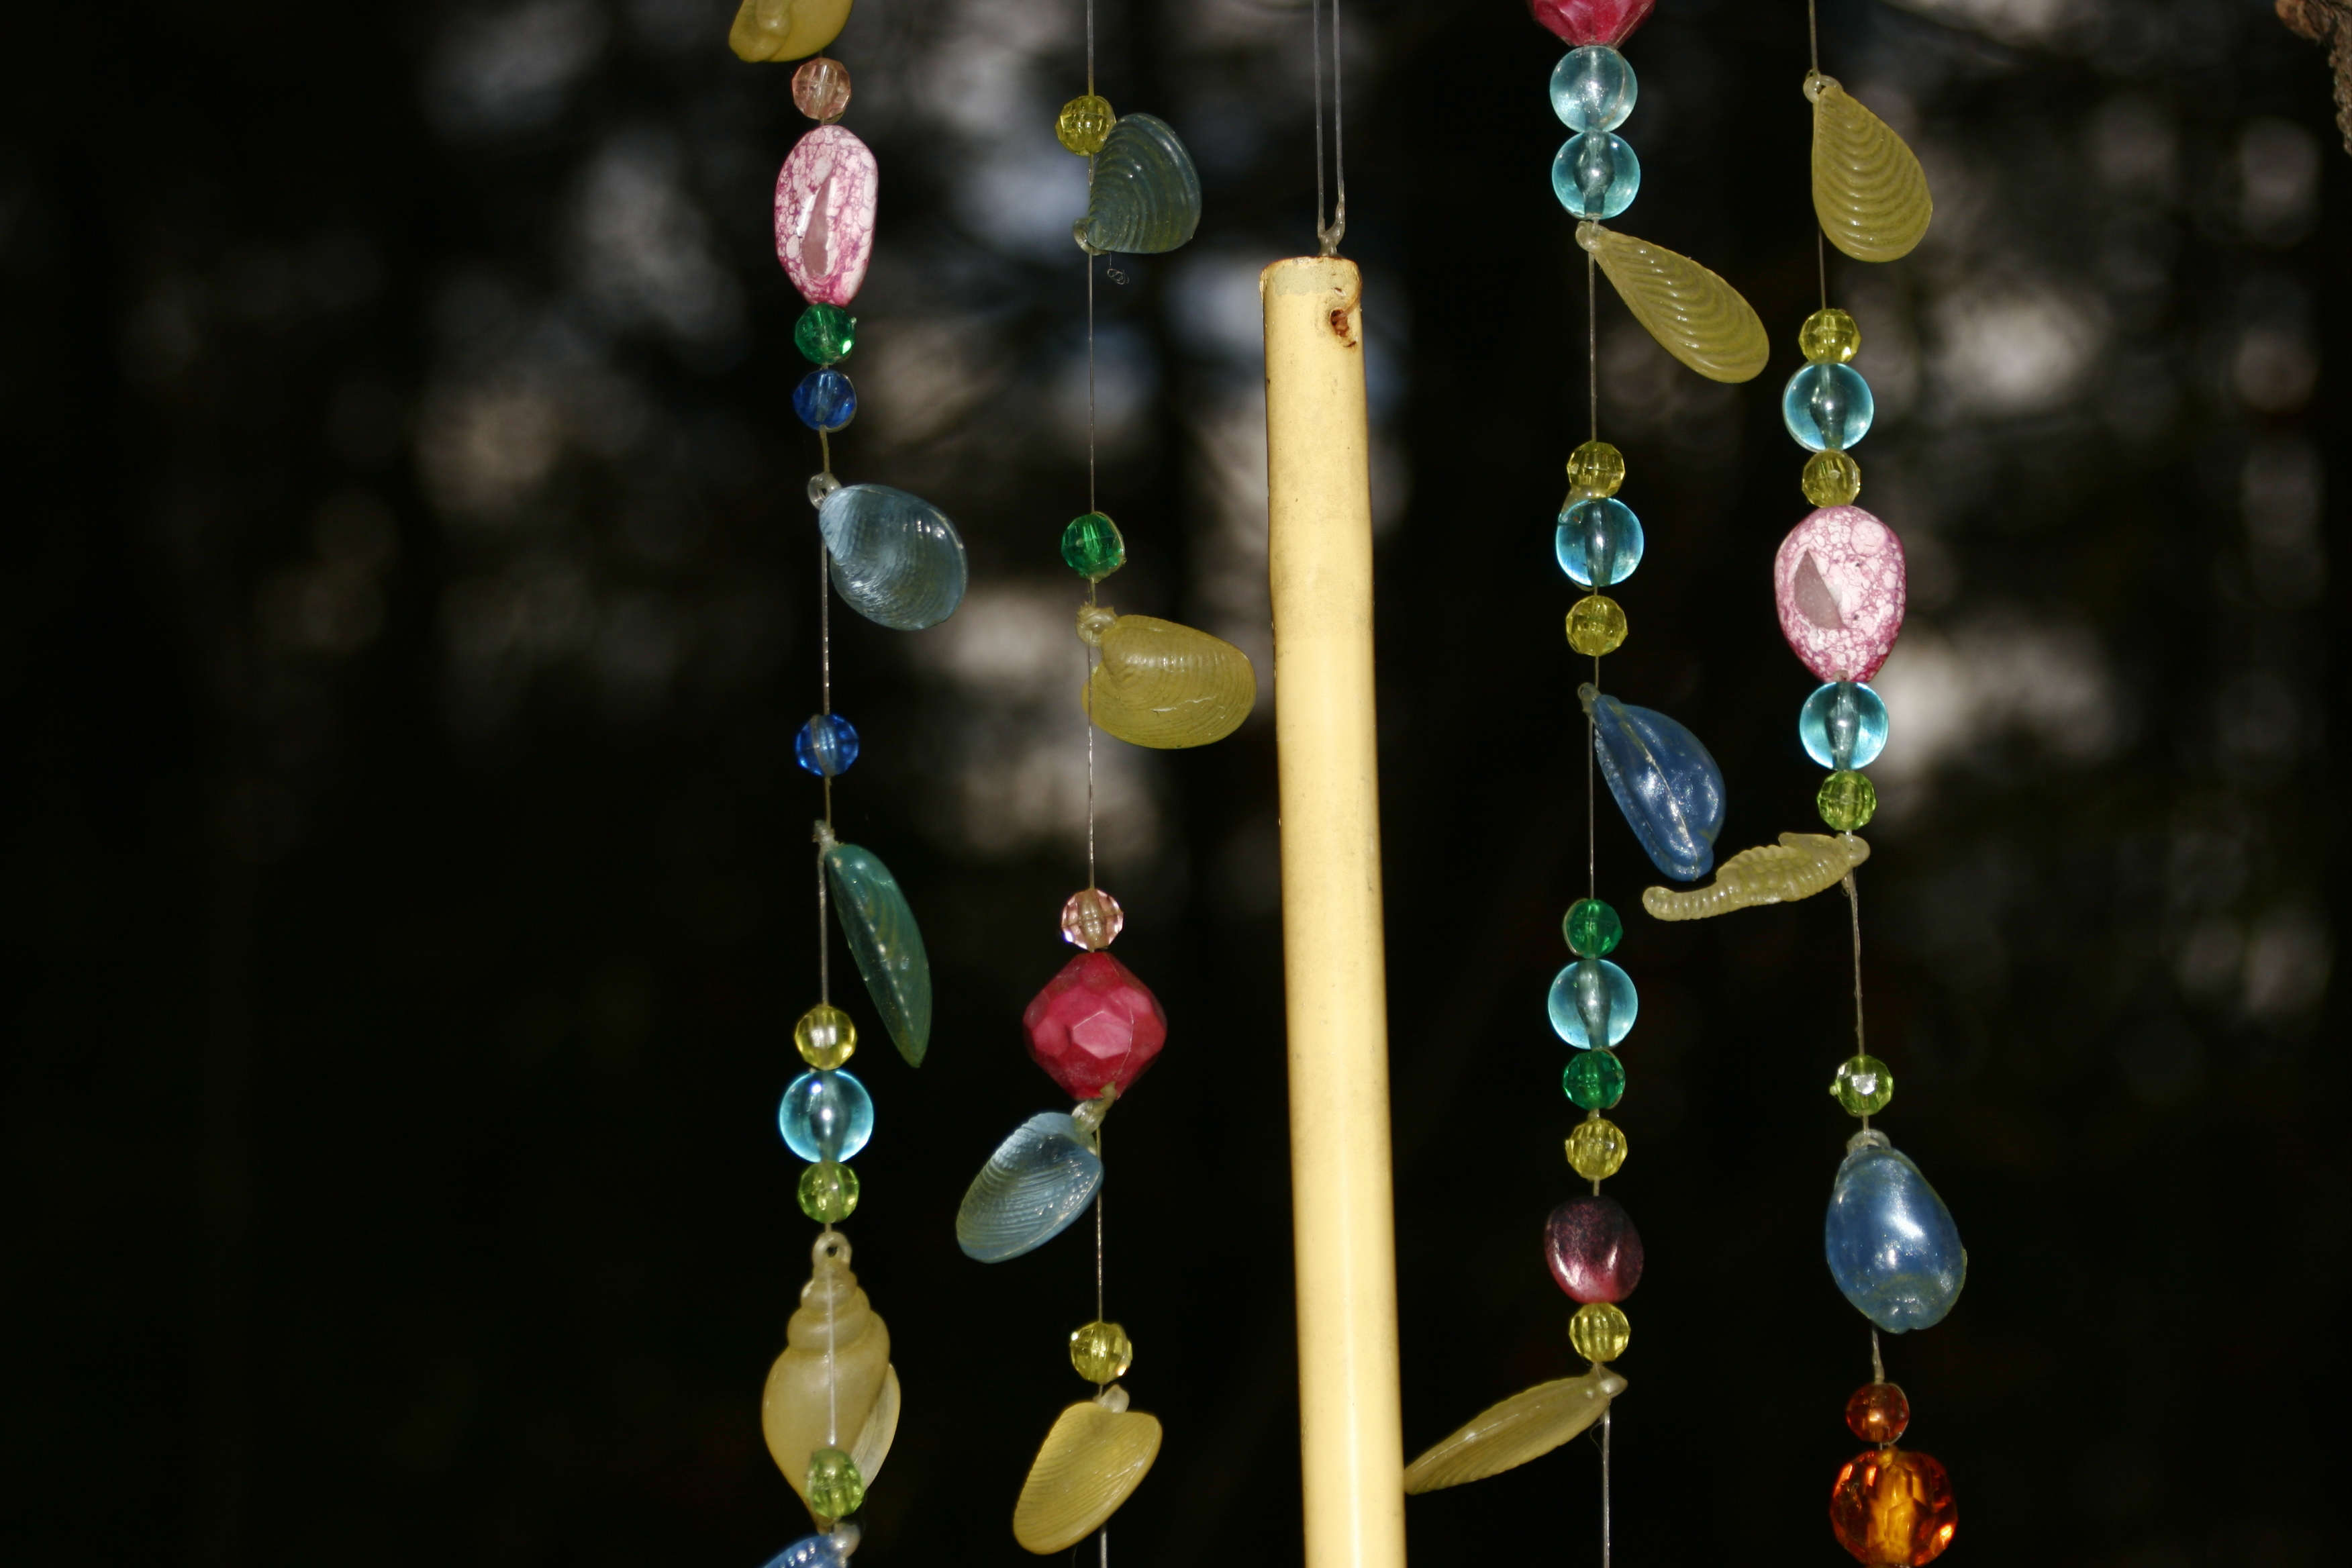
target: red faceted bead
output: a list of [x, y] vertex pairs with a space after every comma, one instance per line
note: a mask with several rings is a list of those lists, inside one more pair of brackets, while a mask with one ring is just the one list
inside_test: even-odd
[[1107, 1086], [1124, 1093], [1156, 1058], [1164, 1044], [1168, 1026], [1163, 1010], [1150, 990], [1118, 961], [1099, 950], [1075, 956], [1033, 1000], [1022, 1016], [1033, 1058], [1066, 1092], [1077, 1100], [1097, 1099]]
[[1873, 1568], [1922, 1568], [1947, 1549], [1955, 1532], [1957, 1509], [1946, 1468], [1932, 1457], [1898, 1448], [1872, 1449], [1855, 1457], [1842, 1468], [1833, 1488], [1830, 1516], [1834, 1536], [1850, 1554]]
[[1530, 16], [1539, 24], [1572, 46], [1617, 45], [1648, 18], [1656, 0], [1529, 0]]
[[1641, 1279], [1644, 1259], [1643, 1245], [1629, 1215], [1616, 1200], [1595, 1194], [1570, 1199], [1553, 1211], [1546, 1226], [1545, 1249], [1549, 1266], [1562, 1290], [1579, 1303], [1620, 1302], [1632, 1293]]
[[1884, 1382], [1863, 1385], [1850, 1398], [1845, 1408], [1845, 1420], [1851, 1431], [1864, 1441], [1885, 1444], [1898, 1441], [1907, 1427], [1910, 1414], [1906, 1396], [1899, 1385]]

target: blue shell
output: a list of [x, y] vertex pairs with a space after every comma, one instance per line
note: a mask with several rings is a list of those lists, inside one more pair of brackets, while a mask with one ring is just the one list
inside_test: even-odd
[[933, 994], [926, 947], [907, 900], [887, 868], [869, 851], [855, 845], [834, 843], [825, 847], [824, 858], [844, 933], [873, 1003], [898, 1052], [910, 1066], [920, 1067], [926, 1055], [933, 1009]]
[[956, 1217], [959, 1247], [976, 1261], [993, 1263], [1021, 1256], [1052, 1239], [1082, 1215], [1097, 1193], [1105, 1173], [1102, 1160], [1070, 1115], [1045, 1111], [1030, 1118], [1002, 1142], [970, 1186]]
[[1154, 254], [1175, 250], [1194, 237], [1202, 213], [1202, 189], [1193, 161], [1171, 126], [1150, 113], [1132, 113], [1118, 119], [1094, 160], [1087, 216], [1073, 226], [1074, 237], [1088, 253]]
[[1579, 688], [1579, 696], [1594, 721], [1594, 743], [1599, 764], [1626, 820], [1654, 865], [1668, 877], [1688, 882], [1706, 874], [1713, 866], [1713, 844], [1722, 826], [1726, 806], [1724, 784], [1718, 766], [1701, 742], [1687, 729], [1662, 713], [1620, 702], [1588, 683]]
[[863, 616], [893, 629], [919, 630], [944, 621], [961, 604], [967, 584], [966, 549], [952, 521], [936, 507], [909, 493], [886, 486], [861, 484], [834, 489], [818, 506], [818, 523], [831, 558], [831, 582], [845, 602]]
[[813, 1535], [793, 1542], [771, 1560], [763, 1568], [845, 1568], [857, 1542], [858, 1533], [854, 1525], [837, 1523], [833, 1533]]
[[1874, 1132], [1859, 1135], [1836, 1173], [1824, 1226], [1825, 1255], [1832, 1278], [1846, 1299], [1876, 1326], [1895, 1333], [1935, 1325], [1949, 1312], [1964, 1286], [1968, 1258], [1949, 1211], [1914, 1163]]

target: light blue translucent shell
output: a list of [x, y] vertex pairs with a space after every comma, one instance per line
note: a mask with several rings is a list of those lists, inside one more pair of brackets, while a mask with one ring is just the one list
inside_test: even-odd
[[838, 714], [812, 715], [794, 738], [795, 761], [804, 771], [828, 778], [840, 775], [856, 761], [861, 744], [854, 725]]
[[1866, 768], [1881, 755], [1887, 739], [1890, 720], [1885, 703], [1869, 686], [1853, 682], [1831, 682], [1821, 687], [1807, 699], [1801, 710], [1798, 733], [1808, 754], [1819, 764], [1839, 770]]
[[779, 1126], [786, 1143], [795, 1155], [811, 1163], [851, 1160], [869, 1142], [875, 1120], [871, 1097], [856, 1077], [844, 1070], [804, 1072], [787, 1088], [779, 1110]]
[[927, 1051], [933, 1010], [933, 995], [925, 944], [907, 900], [887, 868], [869, 851], [855, 845], [834, 843], [825, 847], [824, 859], [843, 931], [874, 1005], [898, 1052], [910, 1066], [920, 1067]]
[[1154, 254], [1174, 250], [1193, 237], [1202, 215], [1202, 189], [1194, 163], [1171, 125], [1149, 113], [1131, 113], [1118, 119], [1094, 159], [1087, 216], [1073, 226], [1074, 237], [1088, 253]]
[[1084, 1213], [1100, 1187], [1105, 1171], [1092, 1135], [1083, 1131], [1068, 1114], [1043, 1111], [1031, 1118], [1002, 1142], [966, 1192], [955, 1226], [960, 1247], [969, 1258], [990, 1263], [1006, 1260], [1034, 1249], [1064, 1231]]
[[1874, 416], [1874, 399], [1865, 380], [1847, 364], [1832, 363], [1807, 363], [1793, 374], [1784, 392], [1782, 410], [1786, 426], [1792, 437], [1810, 451], [1845, 450], [1861, 441], [1870, 429]]
[[1550, 78], [1549, 94], [1556, 114], [1572, 132], [1613, 131], [1628, 118], [1635, 104], [1638, 89], [1634, 71], [1618, 50], [1604, 45], [1585, 45], [1570, 51], [1560, 59]]
[[856, 1524], [845, 1521], [835, 1523], [832, 1533], [813, 1535], [795, 1542], [768, 1562], [763, 1568], [845, 1568], [858, 1543], [860, 1532]]
[[946, 619], [961, 603], [968, 581], [965, 548], [954, 525], [939, 509], [909, 493], [886, 486], [861, 484], [834, 489], [818, 506], [818, 523], [831, 558], [831, 582], [845, 602], [863, 616], [893, 629], [919, 630]]
[[1622, 703], [1586, 683], [1579, 688], [1580, 698], [1594, 722], [1594, 742], [1599, 764], [1625, 818], [1653, 862], [1665, 876], [1687, 882], [1705, 875], [1713, 866], [1713, 844], [1721, 828], [1726, 805], [1721, 771], [1702, 743], [1684, 726], [1659, 712]]
[[1639, 162], [1629, 145], [1612, 132], [1589, 130], [1565, 142], [1556, 157], [1550, 175], [1555, 195], [1570, 213], [1580, 218], [1594, 219], [1615, 217], [1628, 208], [1638, 192], [1641, 177]]
[[1857, 1134], [1835, 1176], [1824, 1227], [1825, 1254], [1833, 1280], [1849, 1301], [1875, 1325], [1895, 1334], [1936, 1324], [1950, 1311], [1965, 1283], [1967, 1257], [1949, 1211], [1914, 1163], [1885, 1142], [1883, 1133]]
[[1633, 510], [1612, 498], [1587, 500], [1571, 504], [1559, 512], [1555, 542], [1557, 558], [1563, 571], [1579, 584], [1598, 589], [1629, 579], [1642, 558], [1645, 542], [1643, 529]]
[[1551, 1024], [1562, 1039], [1578, 1049], [1589, 1049], [1597, 1045], [1616, 1046], [1627, 1036], [1638, 1015], [1638, 998], [1633, 983], [1622, 967], [1604, 960], [1588, 958], [1570, 963], [1558, 973], [1549, 994], [1548, 1009]]

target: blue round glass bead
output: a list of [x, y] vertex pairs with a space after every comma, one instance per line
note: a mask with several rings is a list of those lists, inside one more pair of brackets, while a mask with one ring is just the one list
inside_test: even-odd
[[777, 1117], [783, 1140], [795, 1155], [812, 1163], [849, 1161], [868, 1143], [875, 1121], [871, 1098], [856, 1078], [844, 1070], [805, 1072], [793, 1081], [785, 1092]]
[[1589, 1049], [1596, 1045], [1617, 1046], [1631, 1029], [1638, 1015], [1638, 1000], [1633, 983], [1622, 967], [1605, 960], [1587, 958], [1570, 964], [1556, 976], [1547, 1001], [1551, 1024], [1562, 1039], [1578, 1049]]
[[1820, 687], [1801, 706], [1799, 722], [1799, 736], [1809, 756], [1818, 763], [1839, 771], [1868, 767], [1883, 752], [1890, 723], [1885, 703], [1869, 686], [1853, 682], [1832, 682]]
[[1601, 45], [1585, 45], [1563, 56], [1551, 75], [1549, 91], [1552, 105], [1559, 119], [1573, 132], [1612, 132], [1629, 117], [1636, 101], [1637, 81], [1632, 67], [1615, 48]]
[[1587, 131], [1565, 142], [1555, 159], [1551, 177], [1556, 196], [1572, 216], [1587, 219], [1612, 218], [1622, 213], [1632, 203], [1640, 187], [1640, 163], [1628, 144], [1615, 134], [1602, 131]]
[[1783, 397], [1783, 419], [1792, 437], [1810, 451], [1845, 450], [1858, 443], [1869, 431], [1874, 416], [1874, 400], [1866, 381], [1848, 364], [1817, 362], [1801, 367], [1789, 381]]
[[798, 765], [809, 773], [830, 778], [845, 773], [857, 759], [861, 744], [856, 729], [839, 714], [813, 715], [796, 734], [793, 750]]
[[836, 431], [849, 425], [855, 416], [857, 400], [853, 384], [845, 374], [829, 366], [811, 372], [799, 384], [793, 395], [793, 413], [810, 429], [824, 432]]
[[1623, 503], [1611, 497], [1577, 501], [1560, 511], [1556, 534], [1556, 555], [1562, 571], [1580, 585], [1598, 589], [1629, 579], [1638, 565], [1644, 548], [1644, 533], [1634, 512]]

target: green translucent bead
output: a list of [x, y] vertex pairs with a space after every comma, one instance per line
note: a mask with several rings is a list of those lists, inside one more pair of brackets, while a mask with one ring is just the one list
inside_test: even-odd
[[1863, 1118], [1879, 1112], [1891, 1101], [1893, 1090], [1891, 1073], [1881, 1060], [1861, 1053], [1841, 1063], [1829, 1090], [1847, 1113]]
[[824, 1518], [838, 1520], [856, 1511], [865, 1501], [865, 1482], [851, 1454], [837, 1448], [820, 1448], [812, 1452], [808, 1472], [806, 1494], [811, 1510]]
[[1861, 490], [1861, 476], [1857, 462], [1844, 451], [1825, 449], [1812, 454], [1806, 463], [1800, 480], [1803, 495], [1818, 508], [1852, 504]]
[[795, 345], [806, 359], [819, 365], [830, 365], [848, 356], [855, 343], [856, 319], [847, 310], [834, 304], [815, 303], [810, 305], [797, 321], [793, 334]]
[[1581, 444], [1575, 448], [1566, 465], [1572, 500], [1606, 499], [1618, 493], [1626, 473], [1626, 466], [1621, 452], [1614, 445], [1595, 439]]
[[1800, 348], [1809, 363], [1848, 363], [1858, 353], [1860, 336], [1858, 325], [1848, 312], [1837, 308], [1825, 308], [1810, 315], [1800, 329]]
[[858, 1207], [860, 1185], [855, 1172], [835, 1161], [826, 1161], [806, 1166], [798, 1183], [797, 1194], [800, 1209], [812, 1220], [829, 1225], [848, 1217]]
[[1609, 904], [1594, 898], [1578, 900], [1563, 919], [1563, 932], [1572, 951], [1581, 957], [1604, 957], [1617, 947], [1622, 936], [1622, 926], [1619, 916]]
[[1099, 582], [1121, 568], [1127, 556], [1122, 537], [1115, 522], [1105, 514], [1091, 511], [1070, 521], [1063, 533], [1060, 548], [1063, 558], [1069, 568], [1090, 582]]
[[1875, 814], [1877, 801], [1874, 787], [1864, 774], [1850, 770], [1833, 772], [1826, 777], [1817, 796], [1817, 808], [1823, 822], [1837, 832], [1853, 832], [1868, 824]]
[[1580, 1109], [1594, 1111], [1613, 1108], [1622, 1097], [1626, 1079], [1622, 1061], [1608, 1048], [1595, 1048], [1576, 1053], [1563, 1074], [1563, 1088], [1569, 1099]]
[[1108, 1384], [1125, 1375], [1131, 1364], [1133, 1352], [1132, 1342], [1120, 1324], [1097, 1320], [1080, 1327], [1070, 1334], [1070, 1354], [1073, 1367], [1082, 1378], [1097, 1384]]

